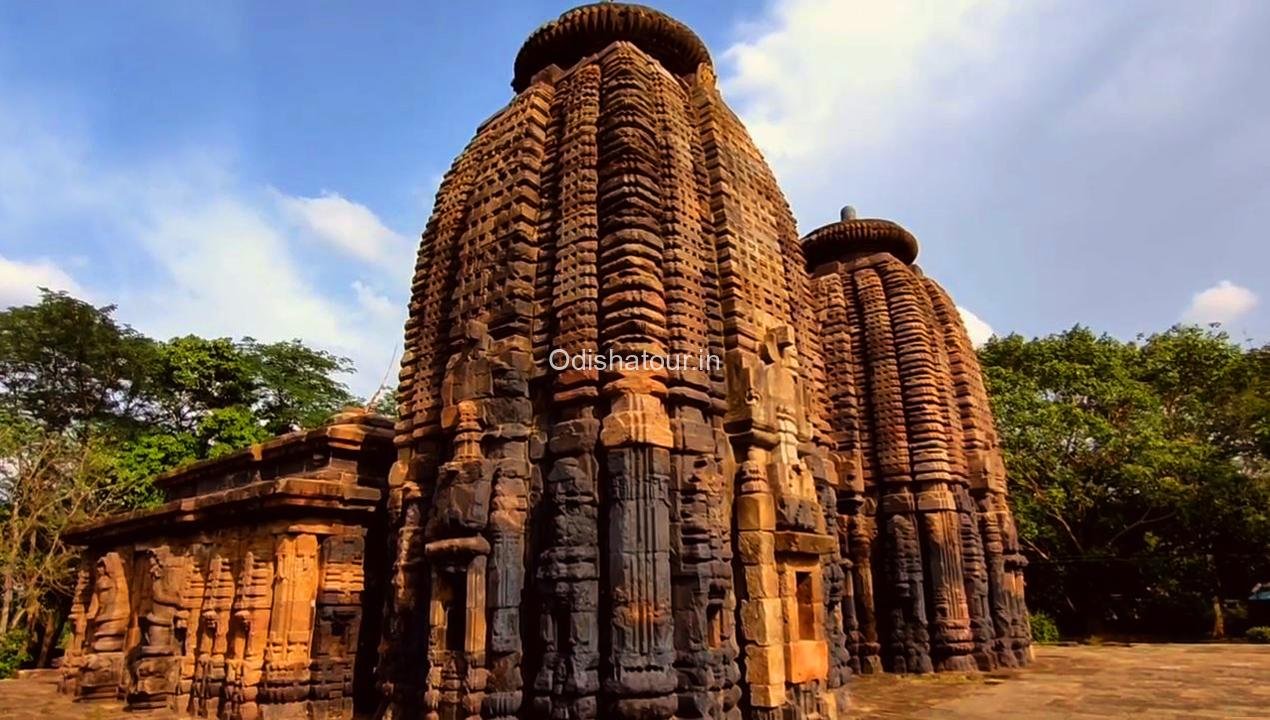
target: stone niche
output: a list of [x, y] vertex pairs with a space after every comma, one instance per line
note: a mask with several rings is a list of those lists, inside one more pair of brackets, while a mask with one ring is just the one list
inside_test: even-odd
[[374, 643], [379, 633], [377, 612], [363, 615], [363, 606], [383, 579], [374, 550], [381, 542], [383, 489], [393, 457], [392, 424], [386, 417], [349, 410], [316, 430], [285, 435], [229, 456], [180, 468], [155, 480], [166, 501], [159, 507], [112, 517], [72, 530], [67, 539], [85, 547], [71, 613], [72, 631], [62, 668], [61, 690], [80, 700], [119, 699], [131, 710], [167, 709], [195, 716], [239, 720], [297, 718], [348, 718], [374, 704], [367, 681], [374, 664]]

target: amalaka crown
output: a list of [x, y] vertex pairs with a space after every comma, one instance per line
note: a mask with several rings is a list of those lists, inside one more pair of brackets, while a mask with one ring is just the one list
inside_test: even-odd
[[708, 49], [698, 36], [685, 25], [663, 13], [643, 5], [605, 2], [580, 6], [541, 26], [531, 34], [519, 51], [514, 64], [513, 90], [519, 93], [529, 86], [534, 75], [552, 65], [567, 69], [583, 58], [598, 52], [614, 42], [621, 41], [631, 42], [659, 62], [670, 72], [681, 75], [693, 73], [701, 64], [711, 65]]
[[855, 207], [846, 206], [842, 209], [840, 221], [823, 226], [806, 235], [801, 241], [807, 267], [810, 271], [825, 263], [850, 257], [882, 252], [889, 253], [906, 264], [914, 263], [918, 254], [918, 244], [915, 237], [907, 230], [895, 222], [883, 219], [857, 219]]

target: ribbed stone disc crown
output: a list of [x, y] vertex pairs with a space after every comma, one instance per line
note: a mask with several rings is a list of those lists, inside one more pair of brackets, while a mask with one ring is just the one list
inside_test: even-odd
[[542, 26], [531, 34], [517, 55], [512, 86], [518, 94], [527, 87], [536, 73], [551, 65], [566, 69], [585, 57], [596, 53], [617, 41], [632, 42], [674, 74], [690, 74], [701, 64], [711, 65], [708, 49], [697, 35], [685, 25], [658, 11], [642, 5], [619, 3], [597, 3], [574, 8]]
[[913, 264], [918, 254], [918, 244], [914, 236], [899, 224], [883, 219], [859, 219], [853, 218], [826, 225], [810, 233], [801, 241], [808, 268], [813, 269], [824, 263], [842, 259], [848, 256], [883, 252], [890, 253], [905, 264]]

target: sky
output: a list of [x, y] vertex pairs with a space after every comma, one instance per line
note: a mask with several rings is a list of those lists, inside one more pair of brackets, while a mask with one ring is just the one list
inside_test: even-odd
[[[842, 204], [902, 223], [919, 238], [922, 268], [950, 290], [977, 341], [993, 334], [1046, 335], [1079, 323], [1127, 339], [1181, 322], [1218, 323], [1240, 341], [1270, 340], [1270, 42], [1270, 3], [1253, 1], [1085, 0], [681, 0], [650, 3], [693, 27], [711, 49], [725, 98], [746, 123], [782, 183], [803, 233], [835, 219]], [[121, 0], [105, 3], [0, 1], [0, 308], [34, 301], [42, 285], [117, 309], [117, 318], [158, 339], [187, 334], [302, 340], [355, 361], [352, 390], [367, 396], [395, 372], [415, 251], [440, 178], [482, 121], [509, 101], [513, 58], [527, 34], [574, 3], [531, 0], [348, 2]]]

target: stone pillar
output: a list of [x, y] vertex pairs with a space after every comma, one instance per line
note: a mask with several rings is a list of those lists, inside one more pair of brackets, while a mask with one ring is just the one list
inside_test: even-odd
[[307, 713], [310, 694], [310, 644], [313, 638], [314, 610], [319, 585], [318, 538], [310, 532], [285, 532], [276, 537], [274, 551], [274, 573], [272, 599], [259, 698], [265, 720], [290, 717], [300, 713]]
[[848, 636], [848, 626], [854, 624], [854, 612], [850, 612], [850, 620], [844, 612], [844, 606], [850, 604], [852, 595], [850, 586], [849, 561], [844, 554], [845, 528], [839, 528], [840, 519], [836, 488], [826, 483], [821, 487], [820, 501], [828, 534], [833, 541], [827, 560], [822, 567], [824, 589], [825, 639], [828, 647], [829, 659], [827, 685], [830, 689], [842, 688], [846, 686], [851, 670]]
[[481, 534], [489, 523], [494, 467], [485, 457], [482, 442], [493, 417], [488, 417], [489, 401], [494, 392], [490, 338], [484, 324], [470, 320], [461, 331], [462, 349], [448, 360], [442, 390], [441, 428], [450, 435], [451, 459], [440, 468], [434, 500], [425, 530], [427, 541], [425, 551], [431, 571], [428, 653], [429, 666], [423, 702], [428, 720], [480, 717], [489, 676], [486, 653], [486, 566], [491, 544]]
[[239, 565], [236, 591], [231, 608], [227, 650], [225, 656], [225, 677], [221, 713], [240, 720], [255, 720], [260, 717], [259, 694], [268, 639], [274, 577], [274, 539], [267, 536], [253, 536], [243, 542], [245, 547]]
[[993, 650], [994, 631], [989, 600], [989, 578], [985, 555], [985, 545], [981, 535], [977, 510], [968, 489], [960, 488], [956, 496], [965, 568], [964, 578], [970, 617], [972, 638], [974, 645], [974, 657], [980, 670], [989, 671], [997, 668], [998, 662]]
[[339, 525], [333, 528], [334, 534], [321, 539], [320, 581], [317, 590], [309, 675], [311, 686], [310, 716], [317, 720], [332, 718], [352, 718], [354, 711], [354, 664], [359, 646], [359, 630], [362, 622], [365, 584], [364, 562], [365, 542], [365, 528]]
[[196, 657], [190, 711], [202, 717], [218, 717], [224, 690], [231, 621], [231, 610], [236, 592], [236, 580], [233, 569], [240, 545], [233, 537], [220, 537], [209, 550], [210, 556], [196, 644]]
[[[383, 623], [378, 650], [378, 660], [375, 672], [377, 687], [387, 706], [404, 717], [417, 717], [421, 712], [424, 679], [427, 673], [429, 575], [424, 554], [426, 517], [432, 494], [428, 470], [436, 465], [437, 443], [431, 441], [398, 446], [398, 458], [389, 473], [387, 495], [388, 552], [392, 553], [393, 563], [383, 602]], [[408, 350], [403, 356], [403, 375], [406, 371]]]
[[864, 501], [850, 517], [849, 533], [851, 540], [852, 576], [853, 592], [859, 627], [859, 641], [852, 649], [852, 657], [858, 659], [859, 671], [863, 674], [874, 674], [882, 671], [876, 607], [873, 559], [875, 555], [876, 521], [876, 503], [870, 499]]
[[86, 555], [81, 559], [76, 575], [76, 581], [68, 616], [70, 635], [62, 658], [60, 679], [58, 688], [60, 692], [77, 698], [80, 694], [80, 677], [89, 639], [89, 608], [95, 594], [93, 585], [94, 561]]
[[189, 544], [189, 575], [181, 595], [182, 609], [175, 619], [174, 630], [176, 636], [180, 661], [179, 679], [176, 691], [169, 705], [172, 710], [179, 712], [189, 711], [192, 703], [203, 602], [205, 598], [209, 557], [209, 548], [203, 537], [198, 537]]
[[755, 720], [775, 720], [786, 703], [786, 665], [785, 652], [786, 632], [781, 595], [781, 586], [775, 554], [776, 515], [774, 502], [763, 467], [766, 453], [758, 447], [752, 445], [738, 472], [739, 491], [735, 514], [737, 557], [740, 575], [744, 581], [739, 591], [739, 613], [743, 640], [745, 677], [749, 706]]

